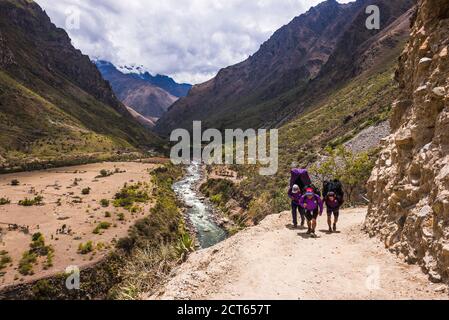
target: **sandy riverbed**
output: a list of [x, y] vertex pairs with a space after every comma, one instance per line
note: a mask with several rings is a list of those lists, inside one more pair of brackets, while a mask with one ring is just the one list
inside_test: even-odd
[[[0, 231], [0, 251], [5, 250], [12, 259], [12, 264], [0, 271], [0, 289], [6, 286], [36, 279], [64, 271], [69, 266], [77, 266], [82, 267], [93, 263], [102, 259], [113, 246], [113, 241], [125, 236], [130, 226], [150, 211], [151, 201], [142, 207], [142, 212], [133, 214], [123, 209], [114, 208], [112, 204], [104, 209], [100, 204], [100, 200], [105, 199], [112, 200], [116, 192], [120, 190], [125, 183], [150, 182], [149, 170], [155, 168], [154, 164], [126, 162], [127, 163], [102, 163], [41, 171], [4, 175], [0, 175], [0, 198], [5, 197], [11, 199], [11, 204], [0, 207]], [[43, 270], [43, 258], [33, 267], [34, 275], [30, 276], [20, 275], [17, 269], [19, 261], [23, 253], [29, 249], [32, 233], [41, 232], [46, 240], [46, 244], [52, 246], [55, 251], [53, 266], [47, 270]], [[85, 243], [92, 240], [95, 246], [104, 244], [104, 248], [97, 248], [92, 254], [82, 255], [77, 252], [80, 243]], [[27, 207], [19, 206], [18, 202], [26, 198], [33, 198], [37, 195], [43, 196], [44, 205], [40, 206]], [[96, 226], [102, 221], [111, 223], [111, 228], [98, 235], [92, 233]], [[116, 168], [121, 172], [105, 178], [96, 178], [102, 169], [115, 172]], [[29, 228], [29, 235], [21, 230], [12, 230], [8, 228], [8, 224], [15, 224]], [[81, 190], [88, 187], [92, 188], [89, 195], [82, 195]], [[13, 179], [18, 179], [20, 183], [17, 187], [10, 184]], [[66, 232], [62, 234], [56, 231], [66, 225]], [[124, 221], [120, 221], [118, 213], [122, 213], [126, 216]], [[110, 212], [112, 217], [106, 217], [106, 212]], [[81, 198], [83, 203], [78, 203]], [[76, 178], [78, 183], [74, 184]]]

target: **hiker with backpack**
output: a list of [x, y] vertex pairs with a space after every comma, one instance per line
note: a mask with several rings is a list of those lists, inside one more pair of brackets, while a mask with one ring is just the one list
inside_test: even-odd
[[[334, 180], [332, 181], [328, 181], [324, 183], [324, 201], [326, 205], [327, 210], [329, 231], [330, 233], [337, 232], [337, 225], [339, 218], [340, 209], [344, 202], [344, 194], [341, 182], [338, 180]], [[332, 224], [332, 216], [334, 216], [334, 221]]]
[[[337, 232], [337, 225], [339, 218], [339, 212], [341, 205], [342, 207], [343, 202], [344, 201], [340, 200], [334, 192], [329, 192], [325, 199], [326, 206], [327, 210], [328, 219], [329, 233], [336, 232]], [[334, 222], [332, 225], [332, 216], [334, 216]]]
[[291, 200], [292, 200], [291, 204], [292, 208], [292, 213], [293, 225], [295, 229], [298, 227], [298, 210], [301, 218], [301, 227], [304, 227], [305, 223], [305, 219], [304, 210], [300, 205], [300, 201], [302, 196], [301, 190], [299, 186], [295, 184], [292, 188], [289, 189], [288, 195]]
[[323, 214], [323, 202], [321, 198], [317, 193], [312, 187], [308, 187], [305, 191], [305, 195], [302, 196], [299, 202], [301, 207], [305, 208], [305, 216], [307, 220], [308, 226], [308, 230], [307, 234], [309, 234], [313, 237], [316, 237], [317, 218]]

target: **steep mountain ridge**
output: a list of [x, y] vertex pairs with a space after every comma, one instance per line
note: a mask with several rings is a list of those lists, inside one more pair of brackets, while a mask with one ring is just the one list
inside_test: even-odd
[[[258, 52], [242, 63], [221, 70], [215, 78], [203, 84], [194, 86], [187, 97], [179, 100], [157, 124], [156, 130], [163, 134], [168, 134], [172, 128], [179, 127], [190, 128], [192, 120], [202, 120], [205, 127], [215, 127], [219, 129], [241, 127], [245, 128], [262, 126], [269, 127], [281, 124], [301, 112], [315, 97], [317, 92], [323, 94], [327, 91], [321, 88], [325, 81], [332, 77], [332, 73], [342, 71], [348, 67], [346, 54], [351, 57], [355, 49], [362, 48], [366, 41], [382, 32], [415, 4], [412, 0], [389, 1], [383, 0], [371, 1], [361, 0], [348, 4], [340, 4], [335, 1], [329, 0], [313, 8], [276, 32], [267, 42], [263, 44]], [[383, 8], [382, 17], [383, 27], [381, 31], [366, 29], [365, 24], [366, 17], [365, 8], [367, 4], [377, 4]], [[348, 77], [344, 77], [333, 84], [331, 89], [339, 86]], [[402, 46], [399, 40], [395, 42], [397, 48]], [[315, 78], [315, 85], [308, 82]], [[351, 52], [339, 51], [345, 48]], [[361, 36], [352, 35], [361, 32]]]
[[42, 9], [34, 1], [18, 0], [0, 0], [0, 110], [0, 150], [3, 160], [2, 166], [12, 167], [31, 162], [90, 155], [112, 155], [121, 150], [136, 150], [141, 147], [146, 148], [160, 147], [161, 143], [160, 139], [136, 122], [123, 104], [117, 99], [112, 90], [90, 59], [72, 46], [70, 39], [64, 30], [56, 28]]
[[103, 76], [111, 85], [115, 93], [124, 104], [130, 107], [143, 116], [147, 117], [160, 118], [174, 102], [175, 102], [179, 99], [163, 89], [151, 84], [142, 78], [145, 74], [141, 76], [133, 73], [125, 74], [121, 72], [112, 64], [106, 61], [98, 60], [94, 62]]
[[434, 282], [449, 281], [449, 150], [448, 146], [449, 136], [449, 2], [445, 0], [421, 0], [409, 43], [401, 56], [397, 78], [399, 82], [400, 94], [394, 105], [391, 120], [393, 134], [386, 139], [378, 162], [368, 183], [369, 197], [371, 201], [365, 225], [366, 230], [373, 236], [379, 236], [390, 250], [410, 263], [419, 263]]
[[120, 65], [115, 67], [122, 73], [133, 76], [135, 78], [144, 80], [147, 82], [168, 92], [172, 95], [176, 97], [185, 97], [188, 93], [192, 86], [191, 84], [183, 83], [177, 83], [174, 79], [170, 77], [165, 75], [157, 74], [153, 76], [143, 65], [138, 65], [133, 64], [129, 65]]

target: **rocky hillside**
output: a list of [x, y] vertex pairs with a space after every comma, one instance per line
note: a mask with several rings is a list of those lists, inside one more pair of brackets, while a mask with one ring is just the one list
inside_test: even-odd
[[[333, 90], [347, 80], [359, 74], [379, 62], [374, 60], [386, 58], [385, 54], [392, 52], [407, 34], [400, 31], [408, 28], [396, 21], [413, 6], [414, 0], [401, 0], [393, 1], [379, 0], [373, 1], [361, 0], [348, 4], [340, 4], [334, 0], [328, 0], [313, 8], [277, 31], [267, 42], [262, 45], [259, 51], [242, 63], [221, 70], [216, 77], [203, 84], [194, 86], [187, 97], [178, 101], [158, 123], [156, 129], [160, 133], [167, 134], [175, 127], [191, 128], [192, 120], [203, 120], [206, 127], [224, 128], [274, 126], [284, 123], [305, 110], [313, 101], [322, 98], [317, 93], [325, 94], [324, 85], [331, 83], [326, 89]], [[380, 5], [382, 12], [382, 31], [367, 30], [365, 26], [366, 15], [365, 10], [368, 3]], [[355, 55], [361, 56], [358, 63], [353, 63]], [[382, 33], [386, 38], [378, 37]], [[347, 68], [349, 60], [351, 68]], [[391, 33], [386, 33], [387, 28]]]
[[369, 182], [369, 186], [371, 203], [366, 221], [366, 228], [372, 236], [379, 235], [385, 242], [386, 246], [411, 263], [419, 263], [430, 275], [433, 281], [449, 280], [449, 133], [449, 2], [445, 0], [421, 0], [409, 43], [400, 59], [400, 66], [397, 75], [401, 93], [394, 106], [391, 122], [394, 132], [385, 142], [380, 158]]
[[34, 1], [16, 0], [0, 0], [0, 152], [3, 166], [14, 166], [29, 162], [56, 158], [73, 157], [96, 154], [112, 155], [125, 150], [135, 150], [140, 147], [151, 148], [160, 145], [160, 140], [142, 126], [137, 123], [122, 103], [117, 99], [112, 90], [90, 59], [72, 46], [70, 38], [64, 30], [56, 28], [44, 11]]
[[179, 99], [163, 89], [152, 84], [142, 78], [136, 74], [132, 73], [122, 73], [112, 64], [106, 61], [98, 60], [95, 63], [105, 79], [111, 84], [113, 90], [119, 99], [126, 105], [145, 117], [152, 118], [160, 118], [174, 102], [175, 102]]

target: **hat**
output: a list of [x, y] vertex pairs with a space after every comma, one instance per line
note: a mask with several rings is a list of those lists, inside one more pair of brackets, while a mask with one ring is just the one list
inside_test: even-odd
[[329, 196], [335, 197], [336, 196], [335, 192], [329, 192], [328, 195]]
[[313, 189], [311, 188], [307, 188], [306, 191], [306, 196], [313, 196], [315, 194]]
[[296, 194], [300, 192], [300, 189], [298, 185], [293, 185], [292, 190], [293, 193]]

